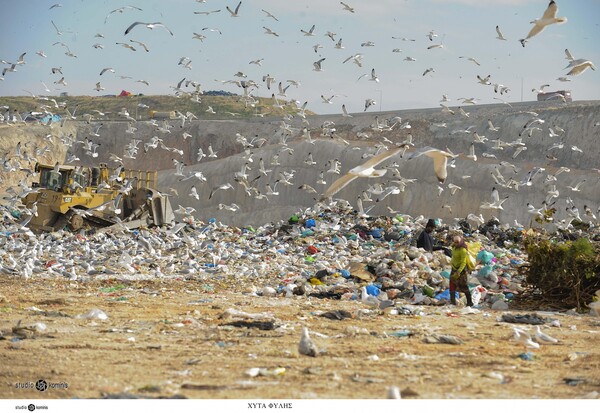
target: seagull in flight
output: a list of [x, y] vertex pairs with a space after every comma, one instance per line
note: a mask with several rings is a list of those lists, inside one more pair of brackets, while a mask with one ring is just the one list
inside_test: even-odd
[[431, 147], [424, 147], [414, 152], [409, 156], [408, 160], [416, 158], [422, 155], [425, 155], [433, 159], [435, 175], [440, 183], [444, 183], [447, 177], [447, 162], [449, 157], [453, 159], [459, 156], [449, 152], [441, 150]]
[[299, 30], [306, 36], [314, 36], [314, 33], [315, 25], [311, 25], [313, 26], [307, 31], [306, 31], [303, 29]]
[[508, 195], [502, 199], [500, 199], [498, 191], [495, 186], [492, 189], [491, 198], [492, 202], [485, 202], [480, 205], [480, 208], [485, 209], [492, 209], [503, 210], [502, 204], [508, 199]]
[[109, 71], [112, 73], [115, 73], [115, 70], [112, 68], [108, 67], [103, 69], [102, 69], [99, 75], [101, 76], [102, 75], [106, 72]]
[[372, 81], [379, 82], [379, 78], [376, 75], [374, 67], [371, 72], [371, 76], [369, 80]]
[[550, 84], [544, 84], [539, 87], [539, 89], [532, 88], [532, 92], [537, 93], [544, 93], [544, 90], [545, 88], [550, 86]]
[[211, 199], [217, 190], [224, 190], [233, 189], [233, 187], [231, 183], [227, 183], [216, 186], [212, 189], [209, 195], [209, 199]]
[[147, 23], [141, 22], [133, 22], [125, 31], [125, 35], [126, 35], [136, 26], [141, 24], [146, 26], [149, 29], [153, 29], [156, 27], [163, 27], [173, 36], [174, 36], [173, 32], [162, 23], [160, 22]]
[[565, 59], [566, 59], [571, 62], [575, 60], [574, 56], [572, 55], [568, 49], [565, 49]]
[[366, 162], [349, 170], [346, 174], [336, 180], [323, 194], [321, 198], [322, 201], [332, 197], [335, 194], [341, 190], [354, 180], [360, 177], [367, 178], [373, 178], [380, 177], [386, 174], [387, 169], [375, 169], [376, 166], [388, 159], [394, 156], [404, 149], [400, 147], [395, 147], [372, 157]]
[[580, 186], [587, 181], [585, 180], [587, 179], [583, 179], [583, 180], [579, 182], [573, 187], [568, 185], [567, 188], [571, 189], [572, 191], [579, 192], [580, 190]]
[[265, 30], [265, 34], [269, 34], [273, 35], [277, 37], [279, 37], [279, 35], [277, 33], [270, 29], [264, 26], [263, 27]]
[[459, 56], [459, 58], [465, 58], [470, 61], [474, 63], [478, 66], [480, 66], [480, 64], [477, 60], [472, 57], [463, 56]]
[[356, 12], [355, 11], [355, 9], [350, 6], [349, 5], [345, 3], [340, 1], [340, 3], [343, 7], [343, 9], [352, 13]]
[[317, 61], [313, 63], [314, 69], [312, 70], [317, 71], [322, 71], [322, 62], [327, 59], [326, 58], [322, 58]]
[[150, 51], [146, 44], [142, 42], [135, 40], [130, 40], [130, 42], [136, 43], [142, 47], [143, 47], [146, 52], [148, 52]]
[[104, 23], [106, 24], [108, 19], [110, 16], [112, 14], [117, 12], [122, 13], [126, 10], [124, 9], [135, 9], [141, 11], [142, 11], [142, 9], [134, 6], [129, 5], [111, 11], [105, 18], [105, 22]]
[[242, 2], [240, 1], [237, 6], [236, 5], [235, 11], [232, 11], [229, 6], [226, 6], [226, 8], [230, 13], [232, 18], [233, 17], [239, 17], [238, 13]]
[[263, 9], [260, 10], [263, 11], [266, 15], [266, 17], [268, 17], [272, 18], [277, 21], [279, 21], [273, 14]]
[[475, 153], [475, 148], [474, 143], [471, 143], [470, 146], [469, 151], [469, 155], [466, 156], [467, 158], [472, 160], [476, 162], [477, 161], [477, 157]]
[[426, 69], [423, 73], [422, 76], [424, 76], [431, 72], [432, 72], [436, 71], [432, 68], [430, 68]]
[[218, 10], [206, 11], [195, 11], [194, 14], [198, 14], [209, 15], [214, 13], [218, 13], [222, 11], [219, 8]]
[[365, 106], [364, 111], [365, 111], [371, 106], [375, 105], [376, 103], [376, 101], [372, 99], [369, 98], [365, 100]]
[[360, 67], [362, 67], [362, 61], [363, 55], [361, 54], [355, 54], [345, 59], [342, 63], [345, 63], [351, 60]]
[[488, 127], [490, 131], [497, 132], [499, 129], [499, 127], [494, 126], [490, 119], [488, 119]]
[[567, 17], [557, 17], [558, 7], [555, 1], [551, 0], [548, 6], [543, 15], [540, 19], [536, 19], [531, 22], [534, 26], [525, 38], [519, 40], [524, 48], [525, 47], [525, 43], [531, 38], [543, 31], [548, 25], [556, 23], [561, 24], [567, 22]]
[[504, 41], [508, 40], [505, 38], [498, 25], [496, 25], [496, 31], [498, 35], [496, 38], [500, 40], [506, 40]]
[[345, 108], [345, 104], [342, 104], [342, 116], [345, 117], [352, 117], [352, 115], [350, 115], [347, 111], [346, 106]]
[[584, 59], [578, 59], [572, 61], [565, 69], [572, 68], [567, 74], [567, 76], [571, 76], [578, 75], [582, 73], [589, 68], [596, 70], [595, 65], [590, 60]]
[[489, 80], [491, 76], [492, 75], [487, 75], [486, 77], [482, 78], [481, 76], [477, 75], [478, 82], [481, 84], [486, 85], [491, 85], [491, 83]]

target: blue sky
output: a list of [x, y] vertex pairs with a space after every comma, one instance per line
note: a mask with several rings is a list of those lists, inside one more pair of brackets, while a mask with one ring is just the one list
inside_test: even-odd
[[[318, 113], [340, 113], [343, 102], [350, 111], [363, 111], [366, 98], [376, 99], [375, 109], [391, 110], [414, 108], [437, 107], [443, 93], [449, 95], [451, 106], [460, 105], [458, 98], [475, 98], [478, 103], [498, 103], [497, 97], [510, 101], [520, 101], [523, 82], [523, 100], [536, 100], [532, 89], [549, 82], [551, 90], [569, 89], [575, 100], [600, 99], [600, 71], [589, 70], [565, 83], [556, 79], [567, 74], [564, 49], [568, 48], [576, 58], [587, 58], [600, 65], [599, 34], [600, 0], [558, 1], [560, 15], [568, 18], [568, 23], [550, 26], [523, 47], [517, 41], [530, 31], [530, 21], [541, 16], [549, 2], [545, 0], [349, 0], [344, 2], [355, 8], [355, 13], [346, 12], [338, 0], [243, 0], [238, 17], [231, 17], [225, 6], [235, 9], [238, 1], [150, 0], [113, 1], [63, 0], [2, 0], [0, 23], [0, 59], [14, 63], [24, 51], [26, 64], [17, 66], [17, 72], [7, 72], [0, 84], [0, 95], [57, 95], [63, 91], [76, 95], [118, 94], [122, 89], [145, 94], [174, 94], [173, 87], [183, 78], [201, 83], [204, 90], [222, 89], [241, 94], [241, 88], [220, 81], [239, 79], [233, 75], [240, 71], [261, 85], [254, 95], [269, 96], [277, 89], [268, 90], [261, 78], [268, 73], [275, 78], [275, 84], [291, 79], [300, 81], [301, 85], [287, 89], [287, 100], [308, 101], [308, 108]], [[476, 75], [491, 76], [490, 81], [508, 86], [512, 90], [505, 96], [494, 94], [492, 88], [478, 83]], [[126, 36], [125, 29], [135, 21], [164, 23], [175, 35], [160, 27], [151, 30], [139, 24]], [[363, 53], [363, 67], [343, 62], [348, 56]], [[51, 67], [61, 67], [67, 85], [54, 84], [63, 76], [51, 74]], [[112, 13], [105, 23], [108, 12], [131, 4], [144, 10], [127, 9], [122, 13]], [[334, 48], [335, 42], [324, 34], [328, 31], [334, 32], [336, 41], [342, 37], [343, 50]], [[313, 62], [324, 57], [323, 72], [313, 71]], [[178, 65], [180, 57], [191, 58], [191, 70]], [[500, 27], [508, 41], [496, 40], [495, 25]], [[337, 95], [331, 104], [322, 102], [320, 95]], [[143, 41], [151, 51], [147, 52], [130, 40]], [[314, 36], [304, 36], [300, 30], [308, 30], [315, 24]], [[116, 42], [129, 43], [137, 48], [133, 53]], [[65, 56], [66, 48], [55, 42], [63, 42], [77, 57]], [[368, 81], [373, 67], [380, 81]], [[205, 34], [204, 41], [193, 39], [193, 32]], [[112, 67], [116, 73], [98, 74], [105, 67]], [[265, 34], [264, 26], [278, 33], [279, 37]], [[425, 36], [432, 30], [438, 35], [432, 42]], [[219, 10], [217, 14], [202, 15], [193, 12]], [[269, 18], [261, 9], [271, 12], [279, 21]], [[479, 66], [459, 56], [474, 57]], [[263, 58], [262, 67], [248, 63]], [[106, 90], [94, 91], [97, 81]], [[442, 48], [426, 49], [433, 44], [443, 44]], [[373, 48], [360, 45], [369, 41], [374, 42]], [[323, 45], [316, 54], [312, 47], [317, 44]], [[429, 67], [435, 70], [423, 77], [423, 72]], [[96, 43], [103, 44], [103, 50], [91, 47]], [[36, 51], [43, 51], [48, 57], [37, 56]], [[204, 27], [219, 29], [222, 34], [208, 30]], [[46, 92], [41, 82], [45, 83], [52, 92]], [[58, 34], [51, 22], [55, 23], [62, 35]], [[414, 58], [414, 62], [404, 61], [407, 56]], [[135, 80], [148, 80], [148, 86]], [[62, 6], [49, 9], [59, 1]], [[402, 37], [416, 40], [403, 42]], [[121, 80], [120, 75], [133, 77]], [[104, 38], [93, 37], [99, 32]]]

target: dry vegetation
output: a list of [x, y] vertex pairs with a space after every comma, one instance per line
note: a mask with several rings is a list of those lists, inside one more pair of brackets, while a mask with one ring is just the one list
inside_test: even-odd
[[[257, 98], [258, 102], [254, 107], [245, 104], [241, 96], [216, 96], [206, 95], [201, 97], [201, 102], [196, 102], [187, 97], [179, 97], [163, 95], [134, 95], [123, 97], [112, 96], [87, 96], [45, 97], [39, 96], [35, 98], [30, 96], [6, 97], [0, 97], [0, 106], [8, 106], [11, 111], [15, 110], [20, 113], [43, 111], [42, 105], [47, 105], [49, 112], [61, 115], [66, 114], [63, 108], [55, 108], [53, 98], [58, 104], [65, 103], [67, 109], [77, 117], [86, 113], [93, 115], [96, 120], [124, 119], [117, 114], [122, 108], [126, 108], [131, 116], [138, 115], [137, 120], [148, 120], [150, 111], [178, 111], [184, 114], [190, 112], [200, 119], [214, 119], [251, 118], [257, 116], [282, 115], [295, 113], [295, 105], [290, 101], [282, 110], [273, 106], [272, 98]], [[98, 110], [104, 113], [105, 117], [99, 117], [93, 110]], [[210, 105], [217, 114], [206, 112]], [[138, 106], [138, 104], [146, 105], [148, 108]], [[286, 102], [280, 99], [281, 104]]]

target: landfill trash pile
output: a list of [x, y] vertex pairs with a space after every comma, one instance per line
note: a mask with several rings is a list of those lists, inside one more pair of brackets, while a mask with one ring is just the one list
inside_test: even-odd
[[[126, 230], [77, 232], [61, 231], [36, 236], [22, 229], [12, 233], [10, 221], [5, 221], [0, 246], [4, 258], [1, 269], [3, 274], [27, 278], [36, 277], [65, 278], [72, 281], [82, 281], [110, 279], [131, 280], [171, 279], [199, 280], [205, 282], [209, 289], [220, 283], [228, 290], [259, 296], [301, 296], [359, 301], [368, 308], [399, 314], [407, 311], [403, 305], [443, 305], [449, 302], [450, 259], [441, 251], [427, 252], [415, 247], [415, 240], [427, 220], [422, 217], [413, 218], [407, 215], [373, 217], [361, 216], [346, 201], [339, 201], [319, 210], [307, 209], [293, 216], [286, 222], [272, 223], [259, 227], [232, 228], [210, 219], [206, 223], [187, 216], [179, 223], [168, 228]], [[525, 230], [502, 227], [498, 221], [491, 220], [476, 229], [463, 219], [455, 225], [438, 227], [437, 236], [444, 240], [451, 234], [463, 233], [468, 242], [481, 247], [476, 256], [476, 268], [469, 274], [468, 282], [475, 307], [506, 311], [514, 297], [522, 292], [523, 275], [521, 269], [527, 262], [527, 256], [521, 244]], [[465, 296], [461, 294], [459, 306], [465, 304]]]
[[[168, 228], [70, 233], [65, 231], [35, 235], [6, 221], [0, 243], [3, 260], [0, 279], [0, 349], [0, 364], [6, 367], [5, 382], [18, 383], [25, 377], [44, 377], [55, 385], [48, 398], [383, 398], [395, 387], [394, 397], [411, 398], [487, 397], [492, 398], [598, 398], [597, 350], [588, 343], [600, 325], [595, 302], [589, 315], [546, 311], [518, 312], [513, 299], [523, 291], [521, 269], [528, 259], [516, 238], [517, 232], [500, 242], [473, 228], [463, 232], [458, 225], [439, 224], [435, 235], [442, 239], [462, 231], [470, 243], [481, 246], [469, 281], [474, 306], [468, 307], [462, 294], [456, 305], [449, 305], [449, 258], [443, 251], [427, 252], [412, 245], [428, 219], [403, 215], [388, 217], [360, 217], [348, 204], [340, 202], [318, 210], [304, 210], [284, 221], [255, 228], [225, 226], [213, 219], [203, 222], [189, 217]], [[0, 396], [7, 398], [38, 397], [14, 386], [0, 387]], [[489, 232], [510, 234], [488, 222]]]

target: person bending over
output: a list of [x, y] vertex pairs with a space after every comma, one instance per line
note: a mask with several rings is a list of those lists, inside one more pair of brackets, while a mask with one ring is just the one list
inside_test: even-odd
[[432, 234], [436, 226], [435, 219], [429, 219], [424, 230], [422, 231], [417, 240], [417, 248], [422, 248], [427, 251], [432, 252], [438, 250], [443, 250], [447, 256], [451, 256], [451, 251], [447, 248], [443, 246], [437, 245], [435, 240]]

